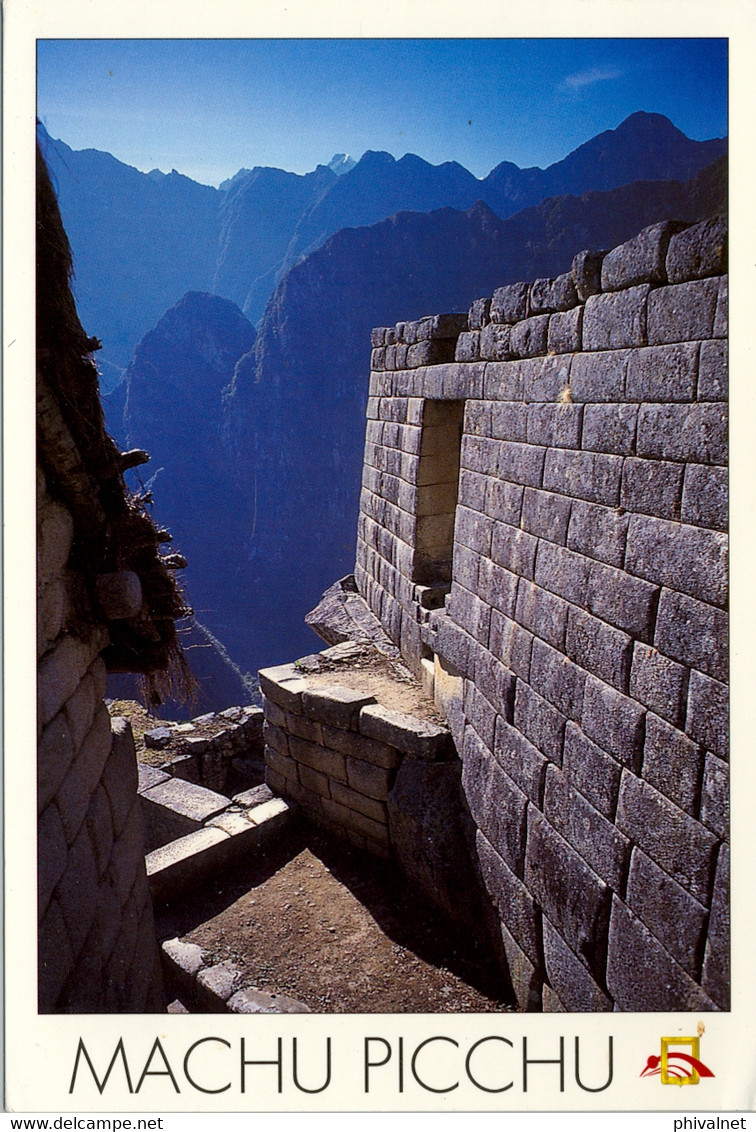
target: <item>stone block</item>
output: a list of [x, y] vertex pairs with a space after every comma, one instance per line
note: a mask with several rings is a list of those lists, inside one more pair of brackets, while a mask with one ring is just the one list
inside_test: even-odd
[[41, 515], [37, 530], [37, 568], [39, 582], [46, 582], [61, 574], [67, 563], [73, 541], [74, 527], [72, 516], [65, 506], [45, 495], [44, 500], [40, 499]]
[[98, 645], [104, 647], [106, 640], [96, 640], [90, 643], [67, 635], [59, 638], [55, 645], [41, 660], [38, 666], [37, 687], [38, 722], [42, 727], [46, 726], [74, 694], [94, 658], [99, 650]]
[[499, 716], [496, 720], [494, 747], [494, 754], [499, 764], [511, 779], [528, 797], [537, 806], [541, 806], [547, 761], [543, 754], [534, 746], [514, 727]]
[[543, 1013], [567, 1012], [567, 1008], [562, 1003], [554, 991], [548, 984], [544, 984], [542, 990], [542, 1009]]
[[615, 404], [585, 405], [583, 417], [582, 443], [579, 439], [575, 447], [581, 446], [585, 450], [621, 455], [628, 455], [634, 452], [638, 407], [633, 405]]
[[[482, 600], [509, 617], [513, 616], [518, 585], [518, 577], [510, 571], [503, 569], [487, 558], [481, 558], [479, 564], [476, 585], [477, 590]], [[457, 559], [455, 552], [455, 568]]]
[[202, 968], [196, 976], [196, 990], [198, 1003], [203, 1010], [212, 1013], [224, 1012], [226, 1001], [234, 994], [243, 978], [242, 971], [230, 961], [225, 962]]
[[624, 765], [636, 771], [640, 769], [644, 732], [644, 708], [602, 681], [591, 676], [586, 680], [581, 725], [585, 734]]
[[565, 716], [578, 721], [582, 712], [583, 698], [586, 679], [586, 672], [560, 653], [538, 639], [534, 639], [532, 649], [529, 682], [535, 690]]
[[437, 636], [435, 648], [444, 661], [452, 666], [462, 675], [472, 674], [472, 664], [470, 657], [471, 638], [447, 615], [442, 615], [437, 623]]
[[619, 763], [585, 735], [575, 723], [569, 722], [565, 729], [562, 765], [565, 777], [591, 804], [603, 817], [612, 818], [615, 813], [622, 769]]
[[576, 306], [571, 310], [552, 314], [549, 320], [547, 340], [547, 347], [549, 354], [573, 354], [579, 352], [582, 348], [583, 306]]
[[590, 866], [592, 870], [614, 890], [622, 890], [630, 855], [630, 843], [579, 791], [574, 788], [559, 768], [552, 764], [547, 768], [543, 807], [543, 815], [551, 825], [580, 855]]
[[588, 557], [619, 567], [623, 566], [629, 517], [618, 508], [609, 508], [576, 500], [572, 502], [567, 538], [567, 547]]
[[490, 320], [491, 298], [481, 298], [474, 301], [469, 309], [468, 316], [468, 323], [470, 330], [478, 330], [485, 326]]
[[632, 639], [625, 633], [581, 610], [571, 607], [569, 611], [565, 650], [570, 659], [590, 673], [623, 692], [627, 692], [632, 655]]
[[401, 760], [401, 755], [393, 746], [367, 738], [362, 735], [323, 726], [323, 739], [326, 746], [346, 756], [350, 755], [374, 766], [389, 770], [394, 769]]
[[629, 359], [626, 383], [626, 396], [629, 401], [644, 402], [690, 402], [695, 400], [696, 393], [699, 347], [696, 342], [661, 346], [652, 346], [632, 352]]
[[531, 534], [502, 523], [495, 526], [492, 533], [491, 557], [495, 564], [517, 575], [533, 579], [538, 541]]
[[602, 620], [640, 640], [650, 641], [653, 637], [653, 629], [659, 588], [605, 564], [595, 562], [591, 565], [586, 596], [587, 609]]
[[652, 345], [700, 340], [714, 337], [714, 328], [719, 288], [719, 280], [715, 278], [696, 280], [659, 288], [650, 295], [648, 301], [648, 344]]
[[678, 728], [683, 722], [688, 681], [687, 669], [659, 653], [653, 646], [637, 642], [634, 646], [629, 688], [630, 696]]
[[629, 572], [652, 582], [670, 587], [703, 601], [719, 606], [726, 606], [728, 594], [728, 536], [724, 533], [647, 516], [631, 516], [628, 533], [625, 567]]
[[394, 775], [391, 771], [350, 756], [347, 760], [347, 780], [350, 787], [372, 799], [385, 802]]
[[666, 260], [670, 240], [687, 225], [680, 222], [665, 220], [648, 227], [626, 242], [607, 253], [602, 264], [601, 281], [602, 291], [616, 291], [643, 283], [667, 283]]
[[584, 962], [594, 977], [600, 977], [605, 965], [610, 893], [606, 885], [556, 831], [542, 815], [531, 809], [529, 813], [527, 851], [525, 866], [525, 884], [570, 949]]
[[146, 858], [146, 865], [150, 891], [153, 900], [161, 903], [171, 899], [190, 886], [201, 883], [213, 870], [223, 858], [222, 847], [230, 840], [228, 834], [217, 828], [205, 827], [171, 842], [149, 853]]
[[688, 694], [687, 715], [685, 730], [692, 738], [723, 759], [729, 758], [729, 689], [727, 685], [693, 670], [690, 674]]
[[720, 214], [711, 217], [673, 236], [669, 244], [666, 260], [667, 277], [670, 283], [678, 283], [701, 278], [723, 274], [727, 269], [728, 233], [727, 218]]
[[622, 508], [628, 511], [655, 516], [663, 519], [680, 520], [684, 469], [683, 465], [657, 460], [646, 460], [629, 457], [624, 463], [620, 501]]
[[292, 736], [290, 740], [290, 749], [293, 759], [329, 777], [346, 782], [346, 764], [344, 755], [321, 746]]
[[483, 394], [486, 400], [518, 401], [522, 399], [523, 389], [523, 370], [521, 362], [486, 362], [483, 380]]
[[617, 812], [617, 826], [639, 846], [653, 860], [702, 904], [708, 905], [710, 896], [718, 839], [696, 820], [686, 814], [647, 783], [624, 771]]
[[[499, 453], [501, 446], [498, 442], [489, 438], [465, 435], [462, 439], [460, 462], [462, 468], [474, 472], [484, 474], [496, 473]], [[444, 480], [439, 478], [438, 482], [456, 481], [454, 454], [450, 449], [447, 453], [447, 461]]]
[[529, 403], [570, 403], [570, 377], [573, 360], [573, 355], [566, 354], [553, 356], [532, 357], [517, 363], [521, 367], [522, 387], [522, 399]]
[[539, 314], [566, 311], [575, 306], [578, 300], [577, 294], [571, 273], [565, 273], [553, 279], [542, 278], [537, 279], [531, 284], [530, 293], [530, 311], [532, 315]]
[[171, 778], [150, 788], [142, 793], [142, 800], [161, 810], [168, 810], [189, 822], [195, 828], [199, 826], [225, 809], [230, 803], [230, 799], [216, 792], [178, 778]]
[[538, 545], [538, 550], [535, 568], [535, 580], [538, 585], [562, 597], [576, 605], [581, 606], [585, 604], [592, 562], [588, 559], [567, 549], [542, 541]]
[[302, 710], [309, 718], [334, 727], [357, 729], [358, 718], [363, 707], [375, 703], [375, 697], [357, 690], [333, 684], [310, 687], [302, 692]]
[[65, 713], [60, 711], [43, 730], [38, 743], [37, 760], [37, 792], [38, 812], [42, 811], [54, 797], [56, 792], [65, 778], [72, 764], [74, 757], [74, 745]]
[[99, 875], [104, 874], [110, 861], [114, 843], [114, 834], [110, 806], [104, 786], [100, 785], [93, 796], [87, 816], [86, 823], [91, 838]]
[[502, 441], [499, 447], [498, 460], [498, 470], [501, 477], [509, 482], [521, 484], [525, 486], [537, 487], [541, 486], [545, 458], [547, 454], [546, 448], [529, 444], [523, 444], [507, 441]]
[[182, 990], [193, 994], [196, 976], [208, 960], [207, 953], [199, 946], [179, 938], [173, 938], [162, 943], [161, 952], [161, 959], [166, 974], [171, 981], [177, 982]]
[[561, 765], [565, 730], [566, 718], [536, 692], [525, 681], [519, 680], [516, 685], [514, 709], [514, 725], [534, 746], [553, 762]]
[[542, 992], [543, 976], [542, 969], [534, 965], [512, 936], [505, 925], [500, 923], [500, 934], [510, 978], [518, 1009], [523, 1012], [542, 1011]]
[[700, 349], [697, 397], [699, 401], [706, 402], [726, 400], [728, 396], [728, 349], [727, 342], [723, 340], [702, 341]]
[[490, 556], [493, 521], [487, 516], [459, 504], [457, 508], [454, 529], [454, 543], [460, 543], [481, 555]]
[[385, 344], [386, 328], [384, 327], [379, 327], [371, 329], [371, 345], [376, 348]]
[[534, 964], [542, 966], [542, 952], [540, 936], [540, 915], [534, 900], [523, 883], [513, 872], [478, 829], [475, 840], [477, 858], [484, 884], [514, 940], [525, 952]]
[[578, 297], [583, 302], [591, 295], [599, 294], [601, 290], [601, 275], [603, 259], [607, 253], [603, 251], [591, 251], [585, 250], [577, 254], [573, 259], [571, 267], [571, 272]]
[[88, 673], [82, 680], [75, 692], [67, 701], [65, 705], [65, 715], [75, 751], [79, 749], [92, 724], [96, 708], [101, 697], [96, 696], [95, 682], [92, 674]]
[[464, 732], [462, 787], [469, 810], [479, 830], [517, 876], [522, 877], [525, 851], [528, 798], [500, 767], [491, 752], [482, 742], [472, 727], [467, 725]]
[[497, 289], [492, 297], [490, 307], [490, 318], [494, 323], [507, 324], [513, 324], [527, 318], [530, 284], [523, 282], [508, 285]]
[[727, 763], [712, 754], [707, 754], [705, 763], [701, 793], [701, 802], [700, 821], [724, 840], [729, 836], [729, 768]]
[[522, 403], [503, 401], [490, 403], [490, 415], [491, 427], [490, 434], [494, 439], [527, 442], [528, 406]]
[[37, 656], [41, 657], [61, 633], [70, 609], [69, 592], [64, 582], [59, 579], [54, 579], [45, 584], [40, 583], [38, 587], [37, 606]]
[[561, 598], [525, 579], [521, 579], [518, 589], [515, 618], [521, 625], [558, 649], [564, 650], [569, 605]]
[[685, 469], [680, 518], [685, 523], [725, 531], [728, 525], [728, 473], [726, 468], [716, 468], [693, 464], [688, 464]]
[[453, 582], [447, 605], [448, 612], [455, 621], [460, 626], [475, 639], [487, 647], [489, 643], [491, 609], [479, 598], [462, 587], [457, 582]]
[[446, 727], [418, 717], [384, 708], [376, 703], [363, 708], [359, 717], [359, 730], [362, 735], [388, 745], [414, 758], [434, 760], [449, 758], [455, 753], [450, 734]]
[[305, 765], [301, 765], [299, 769], [299, 780], [303, 788], [312, 793], [324, 797], [331, 797], [330, 781], [327, 776]]
[[266, 720], [264, 727], [264, 736], [265, 742], [268, 748], [272, 748], [282, 755], [287, 756], [290, 752], [289, 745], [288, 732], [282, 728], [277, 727]]
[[645, 346], [647, 342], [647, 303], [649, 299], [650, 285], [645, 283], [622, 291], [591, 296], [586, 301], [583, 322], [583, 349], [587, 351], [608, 350]]
[[344, 834], [355, 833], [367, 838], [379, 846], [389, 847], [389, 839], [387, 826], [383, 822], [378, 822], [367, 816], [349, 808], [332, 799], [322, 799], [322, 812], [331, 827], [337, 829]]
[[226, 1002], [227, 1011], [238, 1014], [277, 1014], [310, 1013], [310, 1008], [305, 1004], [285, 995], [271, 994], [253, 987], [247, 987], [235, 992]]
[[707, 910], [640, 850], [634, 848], [628, 878], [626, 903], [631, 912], [642, 921], [686, 972], [699, 982], [707, 916]]
[[540, 314], [526, 319], [511, 327], [511, 332], [509, 338], [509, 346], [512, 356], [519, 358], [532, 358], [545, 355], [547, 351], [549, 316], [545, 314]]
[[[121, 831], [130, 805], [136, 792], [136, 762], [130, 728], [128, 732], [132, 747], [125, 746], [125, 750], [133, 759], [133, 770], [128, 768], [125, 777], [119, 779], [117, 772], [124, 762], [118, 756], [125, 752], [121, 748], [116, 752], [110, 729], [110, 720], [106, 708], [101, 705], [83, 745], [77, 754], [65, 778], [57, 790], [56, 799], [68, 844], [72, 843], [85, 817], [92, 797], [103, 775], [103, 769], [107, 767], [104, 782], [113, 811], [113, 822], [117, 836]], [[111, 749], [116, 761], [111, 758]]]
[[455, 349], [455, 361], [462, 362], [474, 362], [479, 360], [483, 356], [481, 352], [481, 333], [477, 330], [461, 333], [457, 341]]
[[697, 812], [703, 767], [703, 752], [699, 746], [671, 725], [649, 712], [646, 718], [646, 728], [642, 774], [643, 778], [683, 810], [692, 815]]
[[491, 629], [489, 643], [491, 654], [513, 673], [522, 680], [529, 680], [533, 639], [533, 635], [515, 622], [495, 610], [491, 614]]
[[[508, 719], [512, 718], [515, 683], [515, 677], [505, 664], [485, 648], [480, 648], [475, 651], [474, 668], [474, 687], [484, 695], [496, 713]], [[470, 721], [475, 722], [472, 716]]]
[[412, 368], [427, 366], [432, 366], [454, 361], [456, 342], [456, 338], [422, 340], [408, 347], [406, 361], [407, 367]]
[[566, 541], [572, 502], [569, 498], [535, 489], [526, 488], [523, 497], [521, 527], [530, 534], [564, 546]]
[[730, 1008], [730, 927], [729, 904], [729, 847], [723, 844], [719, 853], [704, 959], [702, 984], [705, 991], [721, 1009], [726, 1010]]
[[[511, 337], [512, 328], [508, 325], [502, 325], [494, 323], [488, 323], [478, 332], [461, 337], [473, 339], [477, 345], [479, 358], [488, 361], [507, 361], [518, 355], [512, 352]], [[470, 352], [467, 344], [460, 350], [461, 338], [457, 348], [457, 361], [469, 361], [478, 360], [478, 358], [460, 356], [460, 352], [464, 353]]]
[[287, 664], [260, 670], [258, 675], [260, 686], [263, 696], [274, 702], [280, 707], [287, 711], [301, 712], [301, 696], [307, 685], [293, 664]]
[[612, 1010], [612, 1003], [602, 988], [591, 975], [583, 962], [576, 957], [549, 921], [543, 918], [543, 941], [546, 972], [562, 1010], [584, 1012], [600, 1012]]
[[607, 987], [619, 1010], [644, 1012], [661, 1011], [709, 1011], [715, 1007], [705, 994], [647, 928], [615, 897], [613, 902], [609, 936], [609, 949], [607, 971]]
[[66, 869], [68, 861], [68, 849], [59, 811], [52, 802], [44, 809], [39, 818], [37, 832], [37, 870], [38, 916], [43, 917], [50, 902], [57, 884]]
[[[484, 744], [489, 750], [493, 750], [497, 717], [497, 712], [487, 697], [472, 682], [467, 685], [464, 703], [466, 721], [474, 727]], [[476, 657], [476, 670], [478, 663]]]
[[585, 451], [574, 451], [566, 449], [547, 449], [543, 471], [543, 485], [544, 489], [587, 501], [615, 507], [619, 502], [619, 498], [622, 469], [622, 457]]
[[505, 523], [511, 526], [519, 527], [524, 489], [522, 485], [512, 484], [505, 481], [489, 477], [487, 482], [485, 511], [494, 519], [501, 523]]
[[654, 644], [660, 651], [683, 664], [696, 669], [724, 683], [728, 676], [728, 621], [726, 612], [682, 594], [664, 589], [660, 598]]
[[574, 449], [580, 446], [581, 429], [583, 410], [583, 406], [567, 403], [551, 404], [535, 403], [527, 406], [527, 440], [530, 445], [543, 445], [549, 447], [570, 448]]
[[430, 321], [429, 333], [431, 340], [439, 339], [444, 340], [457, 337], [462, 332], [468, 328], [467, 313], [454, 312], [433, 315]]
[[[347, 808], [365, 816], [384, 825], [387, 823], [386, 807], [384, 803], [367, 796], [338, 782], [331, 783], [330, 795], [334, 800]], [[328, 796], [328, 792], [324, 796]]]

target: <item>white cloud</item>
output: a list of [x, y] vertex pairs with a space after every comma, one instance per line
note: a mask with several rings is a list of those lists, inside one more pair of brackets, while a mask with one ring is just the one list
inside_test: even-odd
[[560, 85], [560, 89], [573, 90], [579, 90], [585, 87], [599, 82], [621, 78], [624, 73], [619, 69], [610, 65], [596, 66], [587, 70], [566, 76]]

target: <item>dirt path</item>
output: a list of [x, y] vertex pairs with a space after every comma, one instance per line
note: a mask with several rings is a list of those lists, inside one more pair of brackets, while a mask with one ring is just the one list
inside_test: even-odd
[[192, 902], [161, 913], [157, 924], [161, 939], [178, 935], [207, 949], [217, 962], [229, 958], [245, 970], [249, 982], [265, 990], [295, 997], [317, 1012], [486, 1012], [503, 1010], [504, 985], [484, 950], [474, 942], [449, 935], [440, 912], [423, 904], [388, 864], [371, 860], [323, 840], [311, 832], [301, 832], [253, 865], [242, 866], [224, 876], [222, 888], [216, 883], [193, 895]]

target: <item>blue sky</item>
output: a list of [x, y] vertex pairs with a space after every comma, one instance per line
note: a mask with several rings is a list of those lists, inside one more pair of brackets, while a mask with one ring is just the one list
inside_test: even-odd
[[412, 151], [434, 164], [454, 159], [480, 177], [504, 159], [522, 166], [547, 166], [602, 130], [614, 128], [636, 109], [666, 114], [687, 135], [699, 140], [727, 134], [727, 42], [721, 39], [364, 39], [154, 40], [38, 40], [38, 113], [49, 133], [76, 149], [99, 148], [142, 170], [173, 168], [204, 183], [217, 184], [243, 166], [272, 165], [302, 174], [341, 151], [358, 157], [367, 149], [386, 150], [398, 157]]

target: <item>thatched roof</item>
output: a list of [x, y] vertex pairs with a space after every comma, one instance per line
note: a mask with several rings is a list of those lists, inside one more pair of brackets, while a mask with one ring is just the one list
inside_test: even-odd
[[107, 622], [112, 642], [103, 655], [109, 670], [145, 674], [151, 699], [189, 692], [193, 681], [178, 641], [175, 620], [190, 614], [173, 571], [185, 564], [180, 555], [160, 555], [160, 544], [170, 541], [170, 535], [158, 529], [147, 509], [152, 497], [129, 492], [122, 474], [126, 469], [149, 458], [143, 452], [121, 453], [105, 429], [93, 352], [101, 346], [82, 329], [71, 292], [72, 256], [47, 168], [38, 148], [37, 155], [37, 460], [45, 473], [48, 490], [68, 507], [74, 519], [75, 537], [69, 564], [77, 580], [76, 603], [82, 622]]

